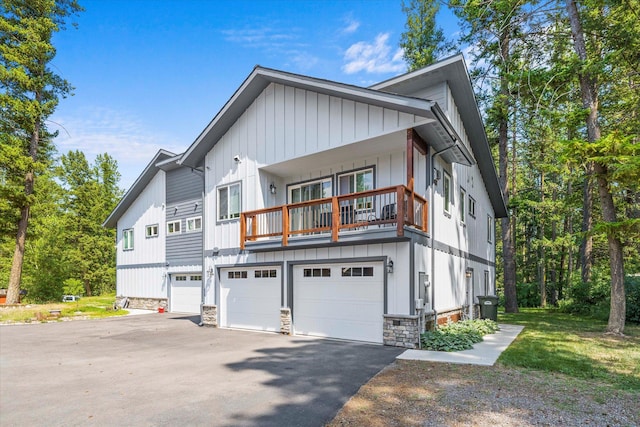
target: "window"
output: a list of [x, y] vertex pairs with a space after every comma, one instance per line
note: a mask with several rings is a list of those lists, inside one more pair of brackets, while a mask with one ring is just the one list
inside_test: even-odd
[[176, 221], [168, 222], [167, 225], [167, 234], [179, 234], [181, 231], [181, 222], [182, 221], [178, 220]]
[[321, 179], [288, 186], [289, 198], [289, 203], [296, 203], [330, 197], [332, 196], [332, 181], [331, 177]]
[[127, 230], [123, 230], [123, 250], [133, 250], [134, 248], [134, 230], [132, 229], [125, 229]]
[[342, 277], [373, 277], [373, 267], [342, 267]]
[[484, 296], [489, 295], [490, 289], [490, 274], [488, 270], [485, 270], [484, 273]]
[[487, 241], [490, 243], [494, 242], [493, 241], [493, 220], [491, 216], [489, 215], [487, 215]]
[[201, 281], [202, 279], [202, 275], [191, 275], [190, 278], [191, 281]]
[[468, 202], [468, 212], [470, 217], [475, 218], [476, 216], [476, 202], [474, 198], [470, 196], [469, 195]]
[[243, 271], [229, 271], [228, 274], [228, 278], [231, 279], [246, 279], [247, 277], [247, 271], [245, 270]]
[[276, 278], [277, 276], [277, 270], [273, 269], [271, 270], [256, 270], [254, 273], [255, 278]]
[[235, 219], [240, 217], [241, 203], [241, 183], [237, 183], [218, 187], [218, 220], [221, 221]]
[[460, 187], [460, 197], [459, 204], [460, 220], [463, 224], [465, 221], [465, 214], [466, 216], [465, 206], [466, 192], [464, 188]]
[[202, 217], [194, 217], [192, 218], [187, 218], [186, 223], [186, 231], [189, 232], [194, 231], [198, 231], [202, 229]]
[[330, 277], [331, 275], [331, 270], [328, 268], [305, 268], [303, 272], [303, 276], [306, 277]]
[[187, 276], [185, 275], [177, 275], [179, 276], [175, 276], [174, 279], [176, 281], [185, 281], [187, 280]]
[[443, 204], [445, 213], [450, 213], [451, 193], [451, 177], [447, 172], [443, 170]]
[[159, 233], [159, 228], [158, 224], [153, 224], [155, 225], [147, 225], [146, 227], [145, 234], [146, 238], [157, 237]]
[[[370, 168], [339, 175], [338, 180], [339, 194], [348, 194], [370, 190], [374, 190], [374, 173], [373, 168]], [[373, 197], [356, 198], [354, 208], [357, 210], [367, 210], [373, 208]]]

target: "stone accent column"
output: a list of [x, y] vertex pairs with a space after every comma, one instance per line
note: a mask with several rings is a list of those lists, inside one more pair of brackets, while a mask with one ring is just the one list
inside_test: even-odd
[[290, 308], [281, 308], [280, 313], [280, 330], [281, 334], [291, 335], [291, 312]]
[[121, 306], [125, 298], [128, 300], [128, 308], [136, 309], [140, 309], [151, 310], [157, 311], [160, 306], [166, 310], [168, 306], [168, 302], [166, 298], [155, 298], [137, 297], [133, 297], [117, 296], [116, 299], [118, 305]]
[[202, 318], [201, 318], [203, 326], [214, 327], [218, 327], [217, 318], [217, 305], [203, 305], [202, 308]]
[[407, 348], [413, 349], [417, 348], [420, 337], [419, 324], [419, 315], [384, 315], [383, 332], [383, 341], [384, 345]]

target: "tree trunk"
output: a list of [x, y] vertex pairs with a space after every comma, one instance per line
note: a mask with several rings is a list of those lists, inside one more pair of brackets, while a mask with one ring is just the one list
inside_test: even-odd
[[[509, 26], [503, 30], [501, 37], [501, 49], [502, 59], [505, 63], [500, 78], [500, 93], [499, 102], [503, 104], [500, 108], [502, 112], [499, 122], [499, 184], [505, 198], [505, 202], [508, 206], [510, 193], [508, 174], [508, 115], [510, 107], [509, 79], [508, 81], [507, 71], [509, 56], [510, 34]], [[515, 249], [512, 222], [512, 218], [508, 217], [501, 219], [501, 229], [503, 260], [503, 267], [505, 302], [505, 311], [508, 313], [514, 313], [518, 312], [516, 285]]]
[[[25, 249], [25, 245], [31, 205], [31, 196], [33, 193], [35, 178], [35, 171], [32, 169], [25, 174], [25, 202], [21, 209], [21, 216], [18, 225], [15, 248], [9, 280], [9, 284], [7, 292], [6, 304], [15, 304], [19, 303], [22, 271]], [[40, 135], [42, 123], [41, 118], [37, 117], [34, 122], [33, 130], [30, 136], [29, 155], [34, 163], [36, 162], [40, 140]], [[35, 99], [39, 105], [42, 101], [42, 91], [36, 90], [34, 94]]]
[[[607, 235], [611, 276], [611, 303], [609, 319], [607, 327], [607, 333], [622, 335], [624, 331], [626, 315], [624, 280], [623, 250], [621, 240], [609, 229]], [[588, 72], [581, 70], [579, 76], [583, 107], [588, 111], [586, 121], [588, 142], [592, 143], [600, 139], [601, 133], [598, 121], [598, 108], [599, 104], [597, 90], [597, 80]], [[599, 163], [594, 163], [594, 171], [597, 178], [598, 190], [604, 222], [613, 223], [617, 222], [616, 211], [609, 185], [606, 165]], [[566, 2], [575, 50], [580, 60], [585, 64], [588, 60], [586, 46], [583, 29], [579, 17], [579, 13], [575, 0], [566, 0]]]
[[580, 248], [581, 279], [583, 283], [589, 283], [591, 280], [591, 274], [593, 263], [593, 238], [591, 234], [593, 218], [593, 163], [587, 163], [586, 172], [583, 188], [582, 230], [583, 236]]

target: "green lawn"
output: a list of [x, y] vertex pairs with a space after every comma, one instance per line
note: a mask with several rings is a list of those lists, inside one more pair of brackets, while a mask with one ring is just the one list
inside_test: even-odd
[[640, 325], [627, 324], [625, 331], [626, 337], [621, 338], [604, 334], [607, 322], [546, 309], [521, 309], [521, 313], [513, 314], [499, 313], [499, 322], [526, 326], [524, 330], [507, 350], [499, 357], [499, 362], [507, 366], [514, 366], [564, 374], [574, 378], [593, 379], [606, 382], [619, 389], [640, 391]]
[[[0, 309], [0, 323], [24, 323], [54, 320], [60, 320], [63, 318], [98, 318], [124, 315], [128, 313], [126, 310], [119, 310], [115, 311], [112, 309], [115, 301], [115, 295], [105, 295], [93, 297], [83, 297], [77, 302], [38, 304], [31, 304], [25, 303], [20, 306]], [[60, 316], [54, 316], [50, 313], [57, 310], [61, 312]]]

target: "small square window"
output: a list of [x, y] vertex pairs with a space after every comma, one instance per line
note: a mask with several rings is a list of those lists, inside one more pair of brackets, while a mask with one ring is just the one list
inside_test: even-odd
[[153, 224], [155, 225], [147, 225], [145, 229], [145, 234], [146, 238], [157, 237], [159, 233], [159, 228], [158, 224]]
[[181, 233], [181, 222], [182, 221], [178, 220], [176, 221], [168, 222], [167, 225], [167, 234], [177, 234]]
[[269, 277], [272, 278], [276, 278], [277, 276], [277, 270], [273, 269], [275, 270], [270, 270], [269, 273]]
[[198, 217], [188, 218], [186, 221], [186, 230], [187, 232], [198, 231], [202, 229], [202, 217]]
[[202, 280], [202, 276], [200, 275], [191, 275], [190, 278], [191, 281], [200, 281]]

